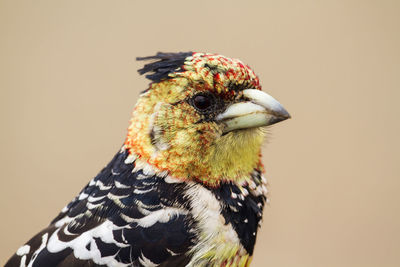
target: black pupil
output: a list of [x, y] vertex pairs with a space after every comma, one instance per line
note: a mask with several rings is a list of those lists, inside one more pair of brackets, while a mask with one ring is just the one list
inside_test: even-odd
[[210, 107], [212, 103], [212, 99], [208, 96], [202, 95], [196, 95], [194, 99], [194, 103], [195, 107], [201, 110], [202, 110], [206, 109]]

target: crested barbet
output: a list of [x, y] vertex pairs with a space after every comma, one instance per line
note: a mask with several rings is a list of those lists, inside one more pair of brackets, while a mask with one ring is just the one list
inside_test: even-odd
[[249, 266], [253, 253], [267, 192], [261, 159], [261, 147], [266, 134], [266, 127], [289, 118], [289, 113], [274, 98], [262, 91], [258, 78], [251, 68], [240, 61], [215, 54], [186, 52], [188, 53], [158, 53], [154, 56], [138, 58], [149, 62], [138, 72], [151, 80], [149, 88], [141, 93], [133, 112], [126, 139], [122, 147], [107, 166], [82, 189], [78, 196], [73, 199], [47, 227], [18, 249], [5, 266], [160, 266], [165, 267], [194, 266]]

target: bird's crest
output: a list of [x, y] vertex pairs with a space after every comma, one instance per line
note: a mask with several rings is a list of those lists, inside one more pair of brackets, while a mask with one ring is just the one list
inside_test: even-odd
[[155, 56], [139, 57], [135, 59], [139, 61], [150, 60], [156, 60], [152, 62], [144, 65], [143, 67], [137, 71], [142, 75], [148, 73], [145, 77], [149, 79], [154, 82], [159, 82], [164, 79], [168, 78], [170, 73], [183, 71], [182, 67], [184, 64], [186, 58], [193, 55], [193, 52], [189, 52], [168, 53], [158, 52]]

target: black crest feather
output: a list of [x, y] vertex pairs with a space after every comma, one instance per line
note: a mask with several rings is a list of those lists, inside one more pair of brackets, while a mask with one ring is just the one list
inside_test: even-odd
[[167, 78], [170, 73], [182, 71], [181, 67], [184, 65], [185, 59], [193, 54], [193, 52], [189, 52], [169, 53], [158, 52], [155, 56], [142, 57], [138, 57], [135, 59], [139, 61], [148, 60], [154, 60], [156, 61], [143, 65], [145, 66], [137, 71], [142, 75], [148, 73], [145, 77], [149, 79], [154, 82], [159, 82], [162, 80]]

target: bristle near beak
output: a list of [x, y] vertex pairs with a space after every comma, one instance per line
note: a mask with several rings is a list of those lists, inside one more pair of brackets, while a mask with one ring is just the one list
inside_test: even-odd
[[222, 122], [225, 126], [223, 132], [226, 133], [234, 130], [258, 127], [271, 125], [290, 118], [290, 114], [286, 110], [280, 103], [271, 96], [264, 92], [256, 89], [247, 89], [243, 91], [244, 98], [248, 101], [233, 104], [228, 107], [225, 112], [217, 116], [217, 121]]

